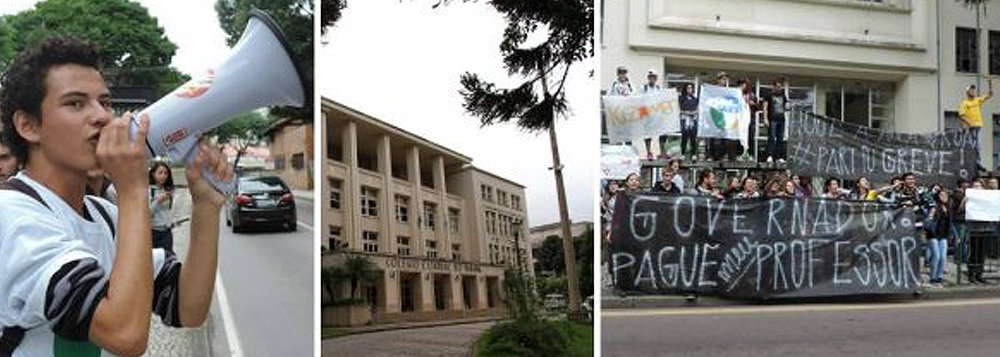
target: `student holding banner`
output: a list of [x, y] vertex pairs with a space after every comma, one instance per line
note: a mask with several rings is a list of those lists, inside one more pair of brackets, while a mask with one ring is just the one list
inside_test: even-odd
[[[641, 93], [645, 94], [660, 90], [662, 90], [661, 86], [657, 84], [658, 76], [657, 71], [650, 69], [647, 74], [647, 78], [648, 82], [642, 85]], [[651, 150], [651, 137], [644, 139], [645, 146], [647, 153], [647, 160], [653, 160], [654, 156]], [[666, 135], [660, 135], [659, 138], [661, 157], [666, 157], [666, 149], [665, 147]]]
[[948, 238], [952, 230], [954, 218], [953, 210], [950, 206], [950, 195], [948, 189], [940, 189], [935, 195], [935, 206], [928, 215], [930, 217], [926, 229], [928, 235], [927, 239], [930, 250], [929, 260], [931, 269], [929, 283], [939, 285], [942, 283], [942, 276], [947, 258], [948, 244]]
[[675, 173], [673, 169], [668, 167], [662, 170], [662, 180], [658, 182], [653, 186], [651, 191], [655, 193], [664, 193], [670, 195], [679, 195], [681, 191], [674, 183]]
[[615, 82], [613, 82], [607, 95], [626, 96], [631, 95], [633, 91], [627, 75], [628, 71], [624, 66], [619, 66], [616, 71], [617, 79]]
[[988, 93], [984, 96], [977, 96], [977, 89], [975, 85], [969, 85], [965, 90], [966, 97], [961, 103], [958, 114], [962, 125], [970, 130], [975, 143], [977, 158], [977, 164], [981, 165], [981, 141], [979, 137], [980, 131], [983, 125], [981, 107], [984, 102], [992, 97], [993, 93], [992, 86], [992, 79], [988, 79]]

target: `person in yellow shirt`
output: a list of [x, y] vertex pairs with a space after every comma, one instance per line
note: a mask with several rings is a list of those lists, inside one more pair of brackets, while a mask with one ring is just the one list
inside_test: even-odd
[[992, 84], [992, 79], [988, 79], [988, 90], [986, 95], [977, 97], [977, 89], [975, 85], [971, 85], [966, 88], [966, 97], [961, 103], [959, 110], [959, 115], [960, 121], [964, 127], [969, 128], [976, 146], [977, 160], [977, 164], [981, 164], [981, 142], [979, 138], [979, 133], [983, 123], [981, 108], [982, 104], [993, 95]]

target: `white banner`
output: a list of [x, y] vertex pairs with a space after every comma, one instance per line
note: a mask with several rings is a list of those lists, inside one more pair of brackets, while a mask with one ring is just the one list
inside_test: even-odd
[[668, 133], [679, 133], [680, 129], [678, 95], [675, 89], [671, 88], [637, 95], [625, 96], [602, 96], [605, 113], [605, 117], [608, 135], [610, 142], [617, 143], [642, 138], [649, 138]]
[[638, 173], [641, 167], [639, 155], [634, 150], [631, 146], [623, 145], [601, 145], [601, 167], [603, 179], [625, 179], [630, 173]]
[[966, 189], [966, 220], [975, 221], [996, 222], [1000, 221], [1000, 190]]
[[701, 86], [699, 101], [699, 116], [698, 137], [711, 137], [738, 140], [742, 143], [744, 147], [748, 147], [748, 131], [750, 123], [750, 113], [749, 108], [739, 88], [731, 88], [705, 84]]

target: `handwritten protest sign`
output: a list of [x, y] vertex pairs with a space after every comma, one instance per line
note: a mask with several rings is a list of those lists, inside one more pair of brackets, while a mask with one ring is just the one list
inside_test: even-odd
[[936, 183], [951, 186], [960, 178], [970, 179], [975, 174], [976, 162], [975, 149], [970, 131], [964, 130], [955, 130], [926, 134], [910, 134], [879, 130], [822, 117], [811, 113], [797, 111], [789, 115], [789, 148], [790, 168], [797, 173], [808, 176], [834, 177], [854, 180], [863, 176], [878, 182], [887, 182], [895, 177], [910, 171], [920, 178], [922, 184]]
[[971, 221], [994, 222], [1000, 221], [1000, 190], [966, 189], [965, 194], [967, 199], [966, 204], [966, 220]]
[[680, 132], [678, 96], [676, 90], [671, 88], [642, 94], [626, 96], [602, 96], [606, 118], [607, 132], [610, 142], [617, 143], [635, 139], [652, 137], [668, 133], [676, 133]]
[[639, 172], [641, 164], [640, 158], [631, 146], [623, 145], [601, 145], [601, 162], [602, 178], [607, 179], [625, 179], [629, 174]]
[[739, 88], [733, 88], [705, 84], [701, 85], [699, 105], [698, 136], [739, 140], [744, 147], [748, 147], [748, 130], [750, 123], [750, 115], [749, 108]]
[[691, 293], [729, 297], [760, 298], [913, 293], [919, 288], [921, 244], [916, 234], [912, 210], [872, 202], [794, 198], [738, 200], [718, 200], [714, 198], [625, 193], [618, 196], [612, 226], [611, 264], [613, 280], [619, 289], [627, 292], [650, 293]]

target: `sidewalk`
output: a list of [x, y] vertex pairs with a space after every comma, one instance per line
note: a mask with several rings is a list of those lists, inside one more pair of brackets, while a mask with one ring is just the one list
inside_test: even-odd
[[442, 326], [471, 324], [489, 322], [493, 322], [499, 320], [499, 318], [493, 317], [484, 317], [480, 318], [473, 318], [437, 321], [415, 322], [406, 322], [370, 325], [353, 327], [336, 328], [344, 333], [340, 336], [396, 330], [413, 329]]
[[[635, 309], [698, 306], [725, 306], [763, 304], [795, 304], [820, 302], [824, 303], [839, 302], [868, 302], [872, 301], [893, 302], [904, 302], [922, 300], [966, 299], [992, 297], [1000, 297], [1000, 275], [996, 272], [987, 272], [984, 276], [992, 285], [970, 285], [963, 274], [961, 286], [955, 283], [957, 269], [954, 262], [949, 261], [946, 272], [943, 276], [944, 282], [942, 287], [924, 286], [920, 294], [914, 295], [889, 295], [867, 296], [830, 297], [811, 299], [779, 299], [764, 301], [725, 299], [710, 297], [698, 297], [695, 302], [688, 302], [683, 295], [617, 295], [606, 282], [611, 280], [606, 265], [602, 265], [601, 280], [601, 309]], [[924, 282], [929, 281], [927, 269], [923, 267], [921, 277]]]
[[305, 200], [311, 202], [315, 201], [314, 200], [314, 191], [312, 190], [292, 190], [293, 195], [296, 200]]
[[[171, 328], [162, 324], [160, 318], [154, 314], [152, 320], [148, 345], [145, 356], [166, 356], [175, 357], [198, 356], [209, 356], [208, 324], [197, 328]], [[173, 229], [174, 249], [179, 259], [183, 260], [188, 252], [189, 242], [189, 222], [186, 222]], [[190, 196], [185, 188], [179, 188], [175, 194], [174, 221], [190, 216]]]

